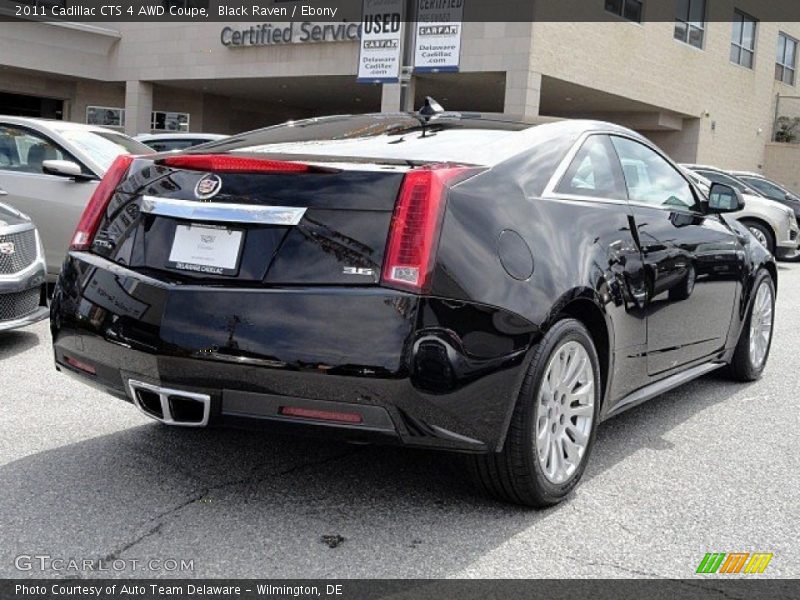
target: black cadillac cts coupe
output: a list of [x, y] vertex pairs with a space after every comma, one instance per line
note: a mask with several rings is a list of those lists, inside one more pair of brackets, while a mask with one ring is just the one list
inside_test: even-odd
[[720, 214], [741, 208], [739, 192], [716, 183], [706, 198], [667, 157], [640, 135], [615, 125], [582, 121], [517, 123], [490, 116], [442, 112], [434, 115], [378, 114], [311, 119], [263, 129], [181, 153], [117, 159], [90, 202], [73, 238], [51, 305], [56, 367], [126, 400], [151, 417], [172, 426], [226, 425], [336, 433], [351, 441], [381, 441], [470, 453], [476, 479], [492, 494], [513, 502], [541, 507], [559, 502], [574, 488], [583, 473], [600, 422], [676, 386], [723, 366], [738, 381], [756, 380], [766, 365], [771, 343], [777, 276], [774, 260], [742, 226]]

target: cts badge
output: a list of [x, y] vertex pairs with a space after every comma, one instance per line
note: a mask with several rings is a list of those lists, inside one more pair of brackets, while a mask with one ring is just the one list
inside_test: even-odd
[[372, 277], [375, 273], [374, 269], [353, 267], [347, 266], [343, 268], [343, 273], [346, 275], [350, 275], [367, 276]]
[[217, 175], [209, 174], [199, 180], [195, 189], [195, 196], [201, 200], [209, 200], [218, 194], [221, 189], [222, 183], [221, 179]]
[[12, 242], [2, 242], [0, 245], [0, 255], [9, 256], [15, 254], [15, 244]]

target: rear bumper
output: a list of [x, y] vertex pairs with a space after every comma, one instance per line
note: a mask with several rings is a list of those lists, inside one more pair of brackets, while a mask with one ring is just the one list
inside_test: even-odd
[[91, 255], [73, 252], [66, 261], [54, 295], [51, 321], [56, 367], [130, 402], [131, 381], [209, 397], [208, 424], [253, 427], [274, 426], [305, 433], [335, 432], [349, 439], [377, 440], [460, 451], [485, 452], [501, 448], [537, 328], [515, 315], [492, 307], [420, 297], [376, 287], [251, 289], [174, 285], [138, 274]]

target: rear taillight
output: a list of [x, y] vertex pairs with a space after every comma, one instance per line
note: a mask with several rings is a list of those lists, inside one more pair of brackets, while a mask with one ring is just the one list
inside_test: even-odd
[[193, 155], [189, 154], [169, 157], [156, 161], [160, 164], [174, 168], [201, 171], [211, 171], [219, 173], [232, 173], [236, 174], [261, 173], [269, 172], [274, 173], [305, 173], [310, 171], [312, 167], [306, 164], [287, 161], [269, 160], [220, 154], [216, 155]]
[[474, 169], [444, 165], [423, 167], [409, 171], [405, 176], [395, 208], [392, 220], [382, 274], [382, 284], [416, 292], [427, 291], [430, 282], [448, 186], [462, 180], [472, 173]]
[[70, 244], [70, 250], [83, 251], [90, 247], [101, 222], [103, 216], [116, 189], [128, 172], [135, 157], [128, 155], [121, 155], [116, 158], [95, 190], [80, 219]]

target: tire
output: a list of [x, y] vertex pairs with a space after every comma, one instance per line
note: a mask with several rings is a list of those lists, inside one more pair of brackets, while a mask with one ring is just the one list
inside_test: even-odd
[[670, 301], [682, 301], [688, 299], [694, 290], [696, 282], [696, 273], [695, 268], [691, 263], [687, 270], [687, 274], [678, 286], [669, 290], [668, 296]]
[[[554, 505], [563, 500], [575, 487], [583, 474], [594, 443], [602, 395], [599, 362], [594, 345], [587, 329], [578, 320], [566, 319], [556, 323], [537, 346], [522, 386], [511, 420], [502, 452], [470, 457], [472, 474], [480, 488], [496, 498], [513, 503], [540, 508]], [[571, 377], [564, 377], [563, 389], [550, 391], [544, 397], [546, 404], [542, 404], [540, 394], [547, 391], [551, 384], [561, 380], [554, 369], [564, 365], [568, 376], [573, 365], [580, 374], [571, 388], [567, 388]], [[540, 459], [541, 448], [545, 447], [554, 452], [560, 442], [561, 462], [550, 451]], [[569, 389], [580, 393], [570, 395], [566, 405], [564, 394]], [[565, 459], [570, 451], [574, 460]], [[559, 472], [556, 468], [557, 463], [564, 468]], [[537, 437], [542, 440], [542, 446], [538, 446]], [[537, 430], [547, 435], [537, 436]], [[582, 451], [576, 450], [584, 442]], [[545, 381], [548, 372], [552, 377]]]
[[[775, 287], [771, 275], [764, 268], [757, 274], [753, 290], [751, 303], [728, 372], [732, 379], [743, 382], [750, 382], [759, 380], [768, 361], [774, 330], [775, 300]], [[751, 346], [758, 331], [751, 326], [755, 315], [764, 325], [766, 318], [769, 324], [768, 338], [763, 344], [763, 357], [758, 361], [759, 353], [751, 351]], [[760, 299], [759, 293], [765, 293], [769, 295], [768, 301], [769, 313], [768, 318], [761, 312]]]
[[775, 236], [769, 227], [755, 221], [746, 221], [748, 220], [742, 222], [760, 242], [762, 237], [766, 244], [762, 243], [771, 254], [775, 254], [776, 245]]

